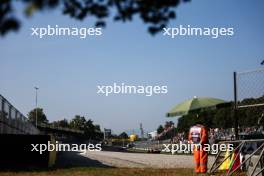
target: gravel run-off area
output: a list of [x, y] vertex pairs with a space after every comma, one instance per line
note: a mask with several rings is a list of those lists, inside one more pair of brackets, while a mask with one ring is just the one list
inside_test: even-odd
[[[177, 155], [161, 154], [139, 153], [114, 152], [105, 151], [102, 151], [98, 152], [88, 152], [85, 154], [79, 154], [81, 155], [95, 161], [97, 161], [105, 165], [112, 167], [118, 167], [139, 168], [192, 168], [194, 167], [193, 156], [191, 155]], [[212, 165], [214, 157], [210, 156], [209, 155], [208, 164], [208, 168]]]

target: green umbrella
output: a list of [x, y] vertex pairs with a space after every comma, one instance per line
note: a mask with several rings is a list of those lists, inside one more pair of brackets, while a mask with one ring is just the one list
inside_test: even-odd
[[220, 99], [208, 97], [195, 97], [191, 99], [190, 99], [179, 104], [174, 107], [171, 111], [167, 113], [167, 117], [180, 116], [186, 115], [187, 114], [191, 111], [196, 110], [213, 107], [216, 107], [216, 105], [224, 103], [225, 101]]

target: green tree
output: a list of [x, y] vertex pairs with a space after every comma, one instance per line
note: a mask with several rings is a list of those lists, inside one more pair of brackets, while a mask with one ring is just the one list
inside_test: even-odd
[[94, 127], [96, 131], [101, 131], [100, 126], [101, 125], [95, 124]]
[[52, 122], [51, 125], [56, 126], [54, 127], [58, 127], [69, 128], [70, 126], [70, 125], [67, 119], [62, 119], [64, 120], [60, 120]]
[[37, 123], [39, 124], [44, 123], [44, 124], [48, 123], [47, 117], [46, 117], [45, 113], [44, 113], [42, 108], [36, 108], [32, 110], [28, 113], [28, 117], [29, 121], [33, 123], [34, 125], [36, 122], [36, 114], [37, 116]]
[[[133, 21], [133, 17], [138, 17], [148, 26], [148, 30], [152, 35], [163, 29], [168, 23], [168, 22], [176, 17], [176, 8], [181, 2], [190, 1], [188, 0], [120, 0], [96, 0], [92, 1], [78, 0], [68, 0], [64, 1], [56, 0], [22, 0], [22, 6], [24, 6], [24, 11], [26, 16], [30, 17], [36, 12], [41, 11], [58, 9], [62, 11], [62, 14], [70, 17], [77, 20], [83, 20], [88, 17], [96, 17], [95, 26], [99, 26], [104, 27], [106, 24], [107, 17], [113, 17], [114, 21], [128, 22]], [[3, 35], [7, 33], [12, 30], [18, 30], [20, 26], [20, 22], [17, 17], [21, 15], [16, 13], [20, 11], [16, 7], [15, 3], [11, 0], [1, 0], [0, 7], [0, 34]], [[21, 5], [17, 6], [21, 8]]]
[[231, 108], [224, 108], [216, 110], [215, 116], [213, 118], [213, 123], [212, 127], [217, 128], [232, 128], [234, 126], [234, 122], [233, 113]]
[[166, 121], [164, 126], [165, 128], [166, 129], [174, 125], [174, 122], [170, 121]]
[[159, 134], [163, 132], [164, 130], [163, 126], [162, 125], [159, 125], [158, 129], [157, 127], [157, 133]]
[[188, 132], [190, 127], [195, 124], [195, 116], [197, 115], [193, 114], [189, 114], [184, 116], [183, 116], [178, 119], [177, 131], [182, 132]]
[[86, 121], [85, 117], [78, 115], [76, 115], [70, 122], [70, 127], [74, 129], [83, 130], [85, 129], [87, 124], [86, 125]]
[[[178, 121], [177, 130], [179, 132], [187, 132], [191, 126], [192, 126], [198, 122], [196, 121], [202, 121], [205, 125], [206, 127], [211, 128], [230, 128], [234, 127], [234, 103], [232, 102], [231, 101], [229, 107], [224, 107], [216, 109], [210, 110], [210, 109], [199, 111], [195, 113], [190, 113], [187, 115], [180, 117]], [[242, 108], [238, 109], [237, 112], [238, 123], [240, 127], [250, 127], [259, 126], [264, 123], [263, 122], [263, 107], [261, 106], [251, 106], [253, 107]], [[251, 98], [245, 99], [239, 102], [239, 105], [251, 105], [264, 103], [264, 96], [262, 96], [258, 98]], [[199, 120], [196, 116], [196, 114], [199, 114]]]
[[85, 120], [87, 119], [83, 116], [77, 115], [70, 121], [70, 127], [76, 129], [84, 131], [84, 136], [87, 138], [92, 139], [96, 139], [101, 138], [103, 137], [103, 133], [101, 132], [100, 127], [99, 125], [94, 125], [92, 120], [91, 119]]
[[120, 133], [118, 137], [123, 139], [127, 139], [128, 138], [128, 134], [126, 132], [122, 132], [121, 135]]

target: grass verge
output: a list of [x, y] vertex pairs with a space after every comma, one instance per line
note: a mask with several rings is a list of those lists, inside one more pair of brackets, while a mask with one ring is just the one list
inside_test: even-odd
[[[79, 168], [57, 169], [55, 169], [47, 171], [28, 171], [14, 172], [10, 171], [0, 172], [0, 176], [191, 176], [195, 175], [192, 169], [166, 169], [140, 168], [97, 168], [81, 167]], [[238, 174], [236, 175], [244, 176], [244, 174]], [[208, 174], [202, 174], [205, 175], [210, 175]], [[215, 174], [218, 175], [223, 175], [221, 174]]]

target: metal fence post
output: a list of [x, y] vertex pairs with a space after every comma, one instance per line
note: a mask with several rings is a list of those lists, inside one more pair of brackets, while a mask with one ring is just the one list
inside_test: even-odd
[[237, 108], [237, 74], [235, 71], [233, 75], [234, 83], [234, 110], [233, 108], [234, 115], [233, 113], [234, 117], [234, 121], [235, 133], [235, 137], [237, 141], [239, 139], [238, 128], [238, 123]]

